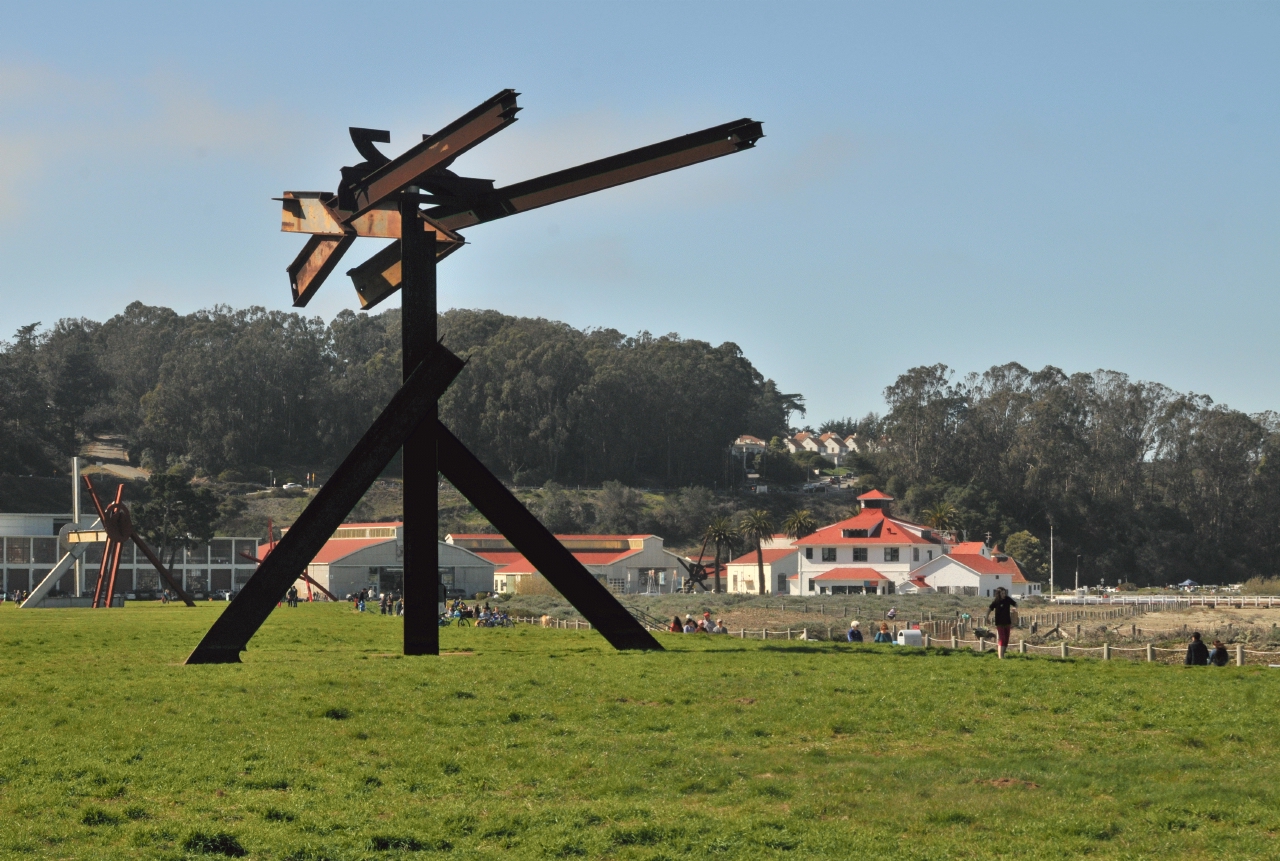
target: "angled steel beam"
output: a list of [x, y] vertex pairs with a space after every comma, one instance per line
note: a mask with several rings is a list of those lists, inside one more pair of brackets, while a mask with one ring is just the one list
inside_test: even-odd
[[519, 94], [512, 90], [505, 89], [434, 134], [425, 137], [422, 142], [369, 173], [347, 190], [351, 197], [351, 213], [347, 220], [352, 220], [417, 182], [427, 171], [446, 168], [455, 158], [513, 123], [519, 108], [516, 103]]
[[[331, 210], [314, 198], [286, 198], [285, 220], [303, 232], [302, 226], [317, 228], [296, 259], [288, 268], [295, 307], [304, 307], [329, 275], [357, 236], [400, 239], [401, 234], [401, 218], [398, 208], [393, 212], [381, 206], [360, 217], [345, 232], [336, 217], [342, 213]], [[399, 288], [400, 245], [397, 241], [357, 268], [370, 274], [355, 281], [363, 310], [367, 310]], [[418, 217], [424, 233], [435, 232], [438, 262], [465, 244], [462, 236], [431, 221], [420, 213]], [[394, 286], [383, 286], [382, 272], [394, 267]], [[296, 202], [297, 217], [288, 212], [290, 205]]]
[[326, 236], [312, 236], [297, 257], [287, 268], [290, 280], [294, 307], [304, 307], [309, 301], [357, 237], [353, 233], [336, 237]]
[[[465, 204], [435, 206], [425, 211], [424, 217], [431, 223], [450, 230], [456, 230], [587, 194], [751, 148], [763, 136], [762, 123], [748, 119], [742, 119], [474, 196]], [[392, 243], [359, 266], [348, 270], [365, 310], [400, 288], [399, 243]], [[440, 260], [459, 246], [452, 246], [438, 256]]]
[[[384, 201], [362, 215], [344, 223], [344, 216], [349, 214], [331, 207], [332, 195], [325, 192], [287, 192], [279, 199], [282, 204], [281, 231], [326, 236], [336, 238], [352, 233], [359, 237], [400, 239], [402, 230], [400, 209], [398, 200]], [[431, 221], [419, 212], [417, 217], [424, 232], [434, 231], [440, 235], [438, 241], [448, 243], [460, 243], [464, 241], [461, 236]]]
[[261, 565], [187, 658], [186, 664], [239, 662], [239, 655], [306, 566], [313, 559], [411, 434], [423, 421], [434, 415], [437, 400], [464, 365], [461, 360], [438, 343], [414, 370], [390, 402]]
[[[402, 243], [393, 242], [359, 265], [348, 271], [356, 290], [362, 310], [368, 310], [399, 290], [402, 282]], [[439, 241], [444, 233], [437, 233], [436, 256], [437, 263], [461, 247], [463, 243], [446, 243]]]
[[762, 123], [745, 118], [728, 123], [497, 189], [466, 204], [428, 208], [426, 215], [442, 225], [455, 230], [580, 196], [751, 148], [763, 136]]
[[515, 548], [617, 649], [662, 650], [661, 646], [651, 635], [585, 567], [524, 506], [443, 424], [437, 423], [436, 432], [440, 471]]

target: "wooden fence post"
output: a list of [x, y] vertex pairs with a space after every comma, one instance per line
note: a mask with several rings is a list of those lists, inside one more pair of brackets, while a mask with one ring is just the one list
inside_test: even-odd
[[931, 645], [931, 636], [927, 633], [923, 635], [923, 643], [925, 648], [929, 648]]
[[787, 630], [787, 639], [790, 640], [792, 639], [792, 629], [789, 627]]
[[979, 636], [978, 641], [978, 649], [977, 649], [980, 653], [985, 652], [985, 640]]
[[1243, 645], [1238, 642], [1235, 646], [1235, 657], [1237, 666], [1244, 666], [1244, 658]]
[[1021, 654], [1026, 654], [1026, 645], [1025, 640], [1020, 639], [1018, 643], [1018, 652]]
[[1154, 662], [1154, 645], [1149, 642], [1146, 646], [1146, 658], [1147, 662]]
[[1104, 643], [1102, 646], [1102, 661], [1110, 660], [1110, 648], [1109, 643]]
[[1068, 644], [1064, 641], [1060, 643], [1060, 657], [1064, 658], [1068, 658]]
[[950, 642], [950, 648], [954, 650], [958, 648], [958, 642], [956, 634], [954, 628], [953, 630]]

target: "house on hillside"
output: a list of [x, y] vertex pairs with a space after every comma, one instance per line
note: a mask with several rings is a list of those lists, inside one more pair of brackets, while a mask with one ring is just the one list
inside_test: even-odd
[[738, 437], [734, 442], [732, 446], [732, 450], [736, 456], [754, 456], [763, 453], [767, 451], [768, 445], [765, 441], [757, 437], [745, 434]]
[[[877, 489], [857, 497], [863, 508], [857, 516], [825, 527], [795, 542], [800, 551], [797, 584], [800, 594], [840, 594], [829, 590], [840, 587], [847, 593], [851, 583], [874, 582], [878, 593], [893, 593], [913, 578], [920, 567], [944, 555], [947, 548], [943, 536], [930, 528], [891, 516], [893, 497]], [[885, 580], [884, 584], [868, 576], [861, 581], [835, 578], [818, 579], [835, 568], [870, 569]]]
[[850, 452], [845, 442], [838, 435], [831, 433], [824, 433], [816, 440], [820, 446], [820, 453], [835, 466], [839, 466], [843, 456]]
[[980, 542], [965, 542], [957, 545], [946, 555], [922, 566], [914, 574], [939, 593], [960, 594], [988, 598], [993, 596], [996, 588], [1001, 587], [1008, 589], [1011, 596], [1037, 596], [1041, 594], [1041, 584], [1028, 581], [1014, 559]]
[[806, 451], [821, 453], [823, 449], [815, 435], [807, 432], [801, 432], [790, 438], [784, 440], [784, 444], [789, 452], [793, 454]]

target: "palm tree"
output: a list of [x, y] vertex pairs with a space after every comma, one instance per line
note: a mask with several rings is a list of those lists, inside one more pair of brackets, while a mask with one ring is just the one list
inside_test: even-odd
[[946, 531], [953, 528], [957, 513], [955, 506], [945, 501], [940, 501], [931, 508], [925, 509], [922, 513], [929, 525], [937, 530]]
[[726, 516], [720, 516], [713, 519], [704, 533], [704, 552], [707, 541], [713, 542], [715, 547], [714, 592], [721, 593], [721, 550], [729, 546], [734, 535], [734, 531], [731, 521]]
[[738, 531], [747, 541], [749, 545], [754, 545], [757, 554], [759, 595], [765, 594], [765, 580], [763, 559], [762, 542], [773, 535], [774, 526], [768, 511], [759, 509], [746, 512], [739, 524]]
[[782, 527], [785, 534], [792, 539], [799, 539], [807, 536], [816, 531], [817, 525], [809, 509], [802, 509], [794, 512], [784, 520]]

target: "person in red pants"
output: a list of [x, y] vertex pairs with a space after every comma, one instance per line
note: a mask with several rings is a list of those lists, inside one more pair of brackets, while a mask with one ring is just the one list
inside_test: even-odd
[[998, 657], [1002, 660], [1008, 647], [1011, 628], [1013, 623], [1013, 616], [1016, 612], [1017, 603], [1009, 597], [1007, 589], [999, 586], [995, 591], [995, 599], [989, 606], [985, 619], [989, 620], [994, 612], [994, 620], [997, 631]]

